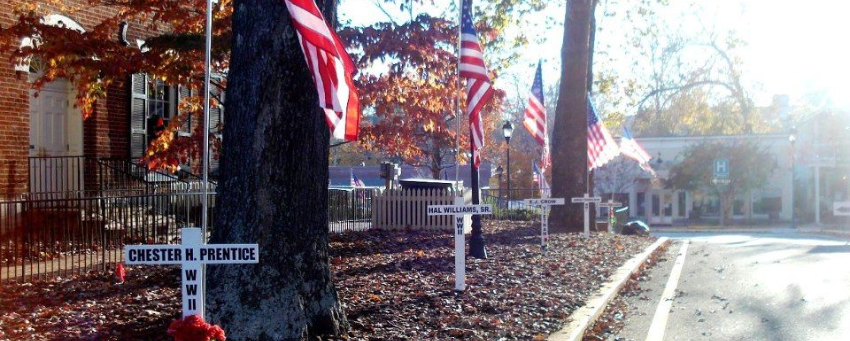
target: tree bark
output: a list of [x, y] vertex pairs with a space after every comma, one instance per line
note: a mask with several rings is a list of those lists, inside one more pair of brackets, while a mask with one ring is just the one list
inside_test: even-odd
[[[234, 4], [232, 56], [228, 79], [228, 103], [227, 122], [224, 126], [221, 160], [221, 178], [211, 243], [259, 243], [260, 263], [256, 265], [220, 265], [207, 267], [207, 318], [223, 326], [230, 340], [290, 340], [337, 333], [347, 328], [347, 322], [332, 281], [328, 257], [328, 232], [327, 220], [329, 131], [323, 114], [319, 109], [315, 87], [306, 65], [284, 2], [279, 0], [236, 0]], [[332, 19], [334, 7], [320, 1], [320, 6]]]
[[[589, 42], [591, 19], [591, 0], [575, 0], [569, 2], [566, 13], [564, 40], [562, 50], [562, 72], [553, 139], [552, 157], [553, 167], [552, 171], [553, 177], [552, 193], [553, 197], [569, 198], [583, 195], [587, 187], [587, 164], [586, 160], [587, 140], [587, 116], [588, 68], [590, 47]], [[553, 233], [583, 231], [583, 205], [569, 204], [553, 207], [550, 217], [550, 228]]]

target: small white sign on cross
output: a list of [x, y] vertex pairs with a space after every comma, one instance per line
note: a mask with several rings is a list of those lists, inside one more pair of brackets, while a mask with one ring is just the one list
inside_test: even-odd
[[588, 193], [585, 193], [583, 197], [572, 197], [572, 203], [584, 203], [584, 234], [585, 238], [589, 238], [590, 234], [590, 223], [589, 219], [590, 205], [592, 203], [596, 204], [601, 203], [602, 199], [598, 197], [590, 197]]
[[200, 228], [182, 228], [181, 233], [182, 241], [181, 245], [171, 244], [141, 245], [128, 245], [124, 246], [125, 264], [130, 265], [181, 265], [183, 317], [194, 315], [204, 316], [204, 264], [255, 264], [259, 262], [259, 250], [257, 244], [203, 244]]
[[623, 205], [622, 203], [618, 202], [614, 202], [613, 199], [610, 199], [606, 202], [598, 203], [597, 206], [599, 207], [608, 208], [608, 229], [609, 233], [613, 233], [613, 227], [611, 223], [612, 221], [612, 217], [614, 213], [614, 208], [622, 207]]
[[552, 205], [564, 205], [566, 201], [562, 198], [545, 198], [543, 199], [524, 199], [524, 204], [531, 206], [540, 206], [541, 210], [541, 246], [542, 254], [545, 256], [548, 250], [549, 231], [548, 220], [549, 210]]
[[465, 249], [464, 226], [464, 215], [476, 214], [480, 215], [487, 214], [492, 214], [492, 207], [489, 205], [464, 205], [464, 201], [462, 197], [456, 197], [454, 201], [454, 205], [428, 205], [427, 210], [428, 216], [449, 215], [454, 216], [455, 220], [454, 236], [455, 240], [455, 291], [465, 291]]

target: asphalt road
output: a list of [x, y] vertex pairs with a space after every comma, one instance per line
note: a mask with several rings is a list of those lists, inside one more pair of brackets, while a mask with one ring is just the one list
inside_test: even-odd
[[[650, 329], [662, 331], [661, 340], [850, 340], [850, 240], [802, 234], [784, 230], [765, 233], [724, 234], [712, 233], [660, 233], [674, 240], [660, 262], [647, 273], [647, 279], [640, 283], [641, 291], [624, 299], [629, 308], [625, 320], [625, 325], [618, 335], [620, 340], [646, 340]], [[683, 262], [679, 280], [671, 284], [669, 280], [677, 258]], [[672, 299], [662, 300], [663, 291], [670, 285], [675, 286], [675, 291], [668, 290]], [[685, 241], [689, 244], [682, 260], [680, 252]], [[662, 302], [673, 303], [668, 307], [657, 308]]]

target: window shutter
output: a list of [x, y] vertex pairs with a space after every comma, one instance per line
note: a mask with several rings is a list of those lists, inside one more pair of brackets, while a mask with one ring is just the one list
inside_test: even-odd
[[[218, 124], [224, 124], [224, 105], [223, 107], [224, 99], [224, 92], [219, 88], [215, 86], [211, 86], [211, 94], [220, 101], [219, 105], [210, 107], [210, 132], [216, 134], [217, 138], [221, 138], [221, 126]], [[215, 156], [211, 155], [210, 160], [210, 170], [217, 170], [219, 163]]]
[[144, 156], [147, 144], [147, 131], [146, 127], [147, 115], [147, 80], [145, 74], [135, 74], [131, 76], [130, 121], [130, 158], [140, 158]]
[[[177, 108], [178, 115], [184, 114], [179, 109], [179, 105], [187, 98], [192, 96], [193, 92], [190, 87], [186, 86], [178, 86], [178, 95]], [[192, 121], [193, 117], [190, 112], [185, 118], [181, 125], [179, 129], [179, 134], [187, 135], [192, 133]]]

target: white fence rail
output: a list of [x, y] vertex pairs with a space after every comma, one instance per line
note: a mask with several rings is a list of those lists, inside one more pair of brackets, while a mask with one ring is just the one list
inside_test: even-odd
[[455, 195], [451, 190], [437, 189], [394, 189], [385, 191], [383, 195], [373, 198], [372, 223], [372, 228], [391, 229], [439, 229], [452, 230], [452, 216], [427, 216], [427, 205], [452, 205]]

